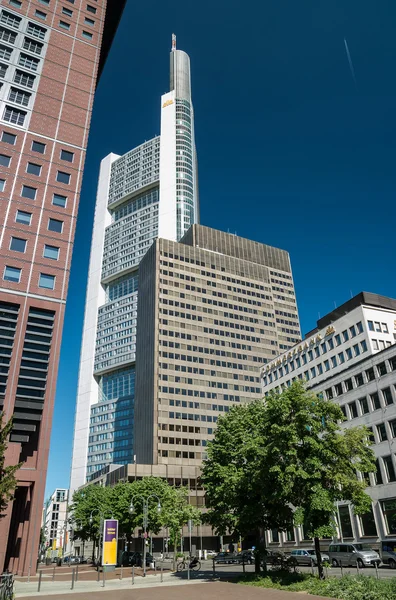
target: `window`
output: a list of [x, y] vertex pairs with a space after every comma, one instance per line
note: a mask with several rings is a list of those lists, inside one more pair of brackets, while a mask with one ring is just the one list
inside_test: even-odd
[[54, 194], [53, 197], [52, 204], [64, 208], [66, 205], [67, 197], [62, 195], [56, 194]]
[[382, 332], [385, 333], [389, 333], [387, 324], [385, 323], [381, 323], [382, 328]]
[[351, 418], [357, 418], [358, 416], [356, 402], [354, 401], [348, 404], [350, 412]]
[[18, 64], [23, 67], [33, 71], [37, 71], [40, 60], [25, 54], [21, 53], [19, 59]]
[[73, 11], [64, 7], [63, 6], [61, 13], [69, 17], [72, 17], [73, 13]]
[[342, 533], [343, 537], [353, 537], [353, 533], [351, 521], [350, 516], [349, 507], [348, 505], [338, 506], [338, 508]]
[[17, 137], [16, 135], [3, 131], [1, 141], [7, 143], [11, 145], [15, 145]]
[[46, 145], [46, 144], [40, 142], [34, 141], [32, 143], [32, 148], [31, 146], [32, 151], [37, 152], [43, 154], [45, 153]]
[[43, 48], [43, 44], [35, 40], [30, 39], [26, 37], [24, 39], [23, 48], [28, 51], [39, 55], [41, 54]]
[[369, 319], [368, 323], [368, 327], [369, 331], [374, 331], [374, 326], [373, 321], [370, 321]]
[[378, 350], [379, 348], [378, 344], [378, 340], [374, 339], [371, 341], [373, 342], [373, 346], [374, 350]]
[[44, 40], [46, 35], [47, 29], [44, 28], [34, 23], [29, 22], [28, 26], [27, 31], [28, 34], [39, 39]]
[[91, 14], [96, 14], [96, 8], [88, 4], [87, 5], [87, 11], [93, 13]]
[[347, 418], [347, 414], [346, 407], [347, 406], [344, 405], [340, 406], [342, 412], [345, 418]]
[[356, 331], [355, 326], [351, 326], [349, 329], [352, 339], [354, 337], [356, 337]]
[[6, 73], [8, 68], [7, 65], [1, 64], [0, 62], [0, 77], [3, 78], [5, 77]]
[[70, 174], [61, 171], [57, 171], [56, 181], [66, 184], [69, 184], [70, 182]]
[[331, 387], [325, 390], [325, 391], [327, 399], [333, 399], [333, 392]]
[[0, 179], [0, 192], [4, 191], [5, 185], [6, 180], [2, 179]]
[[46, 20], [48, 14], [40, 10], [36, 10], [35, 12], [35, 16], [38, 18], [43, 19], [41, 20]]
[[328, 342], [328, 346], [329, 350], [333, 350], [334, 348], [334, 344], [333, 339], [329, 339]]
[[361, 527], [363, 536], [370, 536], [377, 537], [378, 533], [377, 530], [374, 516], [372, 507], [369, 512], [364, 514], [360, 516]]
[[375, 463], [376, 465], [376, 471], [374, 475], [374, 480], [375, 478], [376, 485], [382, 485], [383, 483], [382, 473], [381, 471], [379, 459], [377, 459]]
[[26, 249], [26, 245], [27, 241], [24, 239], [19, 238], [15, 237], [11, 237], [10, 247], [9, 249], [13, 251], [24, 253]]
[[379, 393], [375, 392], [370, 395], [370, 399], [372, 404], [373, 410], [377, 410], [381, 409], [381, 405], [379, 397]]
[[47, 258], [55, 260], [58, 260], [59, 256], [59, 249], [60, 248], [49, 245], [45, 245], [44, 247], [44, 251], [43, 255], [46, 259]]
[[7, 60], [9, 60], [11, 56], [12, 52], [12, 49], [6, 46], [0, 45], [0, 58]]
[[9, 0], [9, 4], [17, 8], [21, 8], [22, 6], [22, 2], [19, 0]]
[[337, 334], [334, 339], [335, 339], [336, 346], [339, 346], [341, 343], [341, 336], [338, 334]]
[[329, 371], [330, 369], [330, 365], [329, 360], [325, 360], [324, 363], [325, 371]]
[[18, 223], [29, 225], [31, 224], [31, 220], [32, 214], [24, 211], [18, 210], [17, 211], [15, 221]]
[[26, 114], [26, 112], [24, 111], [19, 110], [9, 106], [6, 106], [3, 117], [4, 120], [8, 122], [12, 123], [16, 125], [23, 126], [25, 120]]
[[361, 349], [363, 353], [367, 351], [367, 344], [365, 340], [364, 339], [361, 343]]
[[368, 382], [375, 380], [375, 376], [374, 369], [372, 368], [370, 368], [366, 370], [366, 375]]
[[272, 529], [271, 532], [271, 536], [272, 542], [277, 543], [279, 542], [279, 533], [278, 529]]
[[354, 355], [357, 356], [361, 355], [360, 354], [360, 349], [358, 344], [357, 344], [353, 346]]
[[393, 400], [391, 392], [391, 390], [389, 387], [382, 390], [381, 389], [382, 393], [386, 406], [387, 405], [393, 404]]
[[61, 153], [60, 159], [61, 157], [61, 159], [72, 163], [74, 159], [74, 153], [69, 151], [63, 150], [62, 148]]
[[82, 36], [87, 39], [91, 39], [93, 38], [93, 34], [84, 30], [82, 32]]
[[374, 322], [375, 331], [377, 332], [381, 332], [381, 326], [379, 322]]
[[31, 94], [28, 92], [23, 91], [16, 88], [11, 87], [8, 100], [23, 106], [28, 106], [30, 100]]
[[70, 24], [62, 20], [59, 21], [59, 26], [64, 29], [69, 30], [70, 28]]
[[0, 21], [5, 24], [16, 28], [20, 28], [19, 27], [21, 21], [21, 18], [16, 16], [15, 15], [4, 10], [1, 13]]
[[366, 414], [369, 412], [369, 408], [368, 404], [367, 399], [366, 397], [363, 397], [359, 399], [359, 402], [362, 414]]
[[345, 361], [345, 357], [343, 352], [340, 352], [338, 355], [338, 359], [340, 364], [343, 364]]
[[41, 165], [39, 165], [34, 163], [28, 162], [27, 167], [27, 173], [39, 176], [41, 172]]
[[50, 0], [38, 0], [39, 3], [49, 6], [50, 2]]
[[13, 282], [18, 283], [20, 282], [21, 273], [21, 269], [8, 266], [6, 266], [4, 272], [3, 278], [4, 280]]
[[380, 362], [382, 363], [377, 364], [377, 367], [378, 373], [380, 377], [386, 375], [387, 371], [385, 362]]
[[337, 384], [336, 383], [334, 387], [335, 391], [335, 395], [338, 396], [342, 395], [343, 393], [342, 384], [340, 383]]
[[358, 322], [356, 325], [357, 330], [359, 334], [363, 332], [363, 327], [362, 322]]
[[95, 21], [92, 19], [85, 17], [84, 22], [86, 24], [90, 26], [94, 26], [95, 25]]
[[384, 423], [380, 423], [382, 424], [377, 425], [377, 431], [378, 437], [380, 442], [385, 441], [387, 441], [388, 437], [387, 436], [386, 427]]
[[396, 356], [394, 356], [389, 359], [390, 368], [393, 372], [394, 371], [396, 370]]
[[48, 229], [49, 231], [53, 231], [59, 233], [61, 233], [63, 228], [63, 221], [58, 220], [51, 218], [50, 217], [48, 224]]
[[30, 186], [24, 185], [23, 184], [22, 189], [21, 196], [27, 198], [34, 200], [35, 200], [36, 196], [37, 189]]
[[11, 157], [1, 154], [0, 155], [0, 166], [9, 167], [11, 159]]
[[349, 340], [349, 337], [347, 329], [346, 331], [345, 329], [342, 333], [343, 339], [345, 342]]
[[357, 387], [364, 385], [363, 375], [364, 374], [360, 373], [359, 374], [355, 376], [355, 382]]
[[392, 482], [396, 481], [396, 477], [395, 470], [393, 464], [392, 457], [393, 456], [390, 455], [382, 457], [382, 458], [385, 468], [387, 478], [388, 482]]
[[347, 360], [353, 359], [352, 358], [352, 350], [351, 348], [347, 348], [346, 351]]
[[16, 70], [14, 78], [14, 82], [18, 84], [23, 85], [31, 89], [34, 85], [35, 80], [35, 76], [23, 72], [19, 70]]
[[42, 288], [53, 290], [55, 285], [55, 276], [41, 273], [39, 277], [39, 287]]
[[396, 499], [392, 499], [382, 500], [380, 502], [382, 511], [386, 525], [386, 529], [388, 534], [396, 535]]
[[396, 419], [389, 421], [389, 425], [391, 430], [391, 434], [394, 439], [396, 436]]

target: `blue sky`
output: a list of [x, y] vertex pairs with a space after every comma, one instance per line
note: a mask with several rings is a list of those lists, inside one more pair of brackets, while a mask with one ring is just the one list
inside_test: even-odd
[[[75, 243], [56, 400], [46, 493], [57, 487], [68, 486], [82, 325], [90, 243], [99, 161], [111, 151], [121, 154], [159, 133], [160, 95], [169, 89], [169, 54], [172, 32], [176, 32], [178, 47], [190, 53], [198, 156], [202, 223], [290, 251], [303, 333], [314, 326], [317, 319], [362, 290], [396, 297], [396, 279], [394, 275], [396, 206], [395, 127], [396, 84], [394, 74], [396, 51], [396, 3], [392, 0], [375, 3], [370, 0], [204, 0], [187, 0], [183, 4], [146, 0], [140, 3], [129, 0], [96, 95]], [[355, 86], [343, 40], [347, 40], [356, 76]]]

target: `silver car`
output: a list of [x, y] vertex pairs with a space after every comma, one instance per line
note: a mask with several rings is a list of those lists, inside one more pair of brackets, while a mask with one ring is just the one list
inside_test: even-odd
[[[314, 549], [296, 549], [291, 551], [291, 557], [296, 560], [298, 565], [306, 565], [310, 566], [312, 565], [317, 566], [317, 560], [316, 553]], [[322, 562], [330, 562], [330, 558], [329, 558], [328, 554], [322, 552], [321, 554]]]
[[330, 545], [328, 553], [330, 557], [332, 565], [335, 567], [340, 566], [353, 566], [357, 565], [361, 568], [368, 566], [375, 566], [375, 564], [379, 565], [381, 561], [379, 554], [368, 545], [359, 543], [348, 544], [340, 543]]

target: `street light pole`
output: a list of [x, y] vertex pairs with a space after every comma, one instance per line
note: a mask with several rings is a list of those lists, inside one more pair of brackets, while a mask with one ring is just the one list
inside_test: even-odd
[[134, 498], [139, 498], [142, 500], [143, 508], [143, 524], [144, 536], [143, 559], [143, 577], [146, 577], [146, 542], [147, 538], [148, 518], [148, 514], [149, 500], [152, 498], [156, 498], [158, 502], [157, 508], [158, 514], [161, 510], [161, 505], [160, 500], [157, 495], [152, 494], [147, 497], [142, 496], [138, 495], [132, 497], [130, 506], [128, 511], [132, 514], [135, 511], [133, 503]]

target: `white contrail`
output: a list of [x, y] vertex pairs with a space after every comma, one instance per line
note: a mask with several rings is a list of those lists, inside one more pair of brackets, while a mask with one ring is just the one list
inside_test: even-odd
[[354, 69], [348, 45], [346, 40], [344, 37], [344, 42], [347, 56], [350, 69], [355, 85], [357, 86], [357, 83]]

